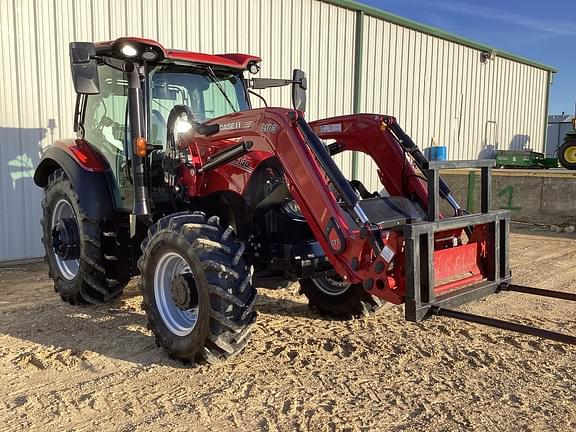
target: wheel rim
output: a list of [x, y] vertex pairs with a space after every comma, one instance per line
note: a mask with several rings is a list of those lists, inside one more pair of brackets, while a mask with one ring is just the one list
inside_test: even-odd
[[314, 285], [323, 293], [332, 296], [336, 296], [341, 295], [348, 291], [351, 285], [350, 283], [345, 282], [338, 276], [320, 276], [322, 277], [312, 278]]
[[564, 158], [567, 162], [572, 164], [576, 164], [576, 146], [568, 146], [564, 151]]
[[[179, 275], [185, 275], [193, 278], [189, 265], [183, 257], [174, 252], [169, 252], [160, 257], [156, 266], [154, 276], [154, 295], [158, 311], [164, 323], [170, 332], [178, 336], [185, 336], [191, 333], [196, 325], [198, 320], [198, 302], [194, 305], [190, 304], [191, 307], [184, 309], [176, 304], [173, 296], [172, 287], [173, 282]], [[188, 287], [193, 291], [197, 300], [197, 291], [195, 285]]]
[[[75, 224], [76, 230], [78, 225], [76, 215], [71, 205], [67, 200], [63, 198], [57, 202], [54, 208], [51, 221], [52, 233], [52, 240], [54, 245], [54, 236], [58, 231], [59, 222], [66, 220], [71, 221]], [[80, 260], [77, 258], [69, 258], [67, 259], [56, 251], [54, 247], [52, 247], [52, 253], [58, 268], [63, 277], [68, 280], [72, 280], [78, 275], [80, 264]]]

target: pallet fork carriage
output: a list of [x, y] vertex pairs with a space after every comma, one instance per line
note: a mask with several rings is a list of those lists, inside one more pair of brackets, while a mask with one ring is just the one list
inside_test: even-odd
[[[476, 299], [483, 298], [491, 294], [507, 291], [576, 302], [576, 293], [549, 290], [512, 284], [510, 270], [508, 266], [508, 252], [510, 219], [509, 211], [501, 210], [491, 211], [491, 169], [495, 164], [493, 160], [477, 161], [429, 161], [422, 166], [428, 180], [428, 196], [430, 200], [427, 221], [403, 226], [407, 259], [410, 264], [407, 270], [408, 285], [405, 312], [406, 320], [416, 322], [430, 316], [443, 316], [539, 337], [564, 343], [576, 345], [576, 337], [574, 336], [521, 324], [473, 314], [451, 309]], [[433, 242], [434, 233], [457, 228], [465, 228], [476, 225], [486, 225], [489, 238], [487, 243], [490, 268], [487, 280], [474, 283], [458, 291], [456, 295], [452, 293], [437, 295], [437, 289], [434, 277]], [[466, 215], [440, 220], [438, 214], [439, 170], [454, 169], [460, 168], [481, 168], [481, 213], [476, 215]]]
[[[247, 345], [255, 318], [256, 286], [275, 288], [297, 281], [310, 304], [324, 314], [349, 317], [376, 311], [385, 301], [405, 305], [406, 320], [417, 322], [434, 315], [448, 316], [573, 343], [573, 337], [455, 311], [451, 308], [505, 289], [574, 300], [574, 296], [512, 285], [508, 261], [509, 212], [490, 210], [492, 161], [429, 162], [394, 117], [380, 114], [346, 115], [308, 122], [305, 118], [307, 81], [304, 71], [294, 70], [291, 79], [269, 79], [249, 77], [261, 70], [259, 57], [240, 54], [211, 55], [167, 49], [151, 39], [122, 38], [99, 43], [79, 42], [70, 43], [71, 67], [77, 98], [74, 120], [77, 138], [57, 141], [45, 151], [33, 179], [43, 190], [43, 239], [52, 278], [62, 299], [70, 303], [105, 303], [119, 296], [130, 278], [138, 275], [149, 326], [161, 346], [173, 356], [189, 360], [218, 361], [239, 353]], [[482, 173], [482, 212], [471, 214], [459, 206], [446, 182], [440, 176], [440, 170], [463, 167], [479, 168]], [[373, 160], [383, 190], [371, 193], [358, 179], [347, 179], [332, 157], [343, 152], [362, 152]], [[257, 89], [292, 85], [292, 108], [252, 108], [251, 99]], [[440, 198], [450, 206], [453, 217], [440, 213]]]

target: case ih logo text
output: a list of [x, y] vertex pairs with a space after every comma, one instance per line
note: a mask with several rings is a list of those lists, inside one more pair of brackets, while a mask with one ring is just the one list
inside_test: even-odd
[[261, 131], [267, 133], [277, 133], [278, 131], [278, 125], [274, 123], [263, 123], [261, 126]]
[[226, 131], [240, 129], [247, 129], [251, 127], [252, 127], [252, 122], [246, 122], [234, 121], [236, 122], [232, 122], [221, 124], [219, 128], [220, 131]]

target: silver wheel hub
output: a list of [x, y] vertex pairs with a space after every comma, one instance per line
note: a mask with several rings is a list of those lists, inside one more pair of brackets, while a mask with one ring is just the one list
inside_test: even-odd
[[198, 321], [198, 293], [193, 275], [187, 262], [182, 256], [175, 252], [167, 252], [159, 258], [154, 271], [154, 293], [156, 305], [163, 322], [170, 332], [178, 336], [186, 336], [192, 332]]
[[336, 296], [344, 294], [350, 288], [351, 284], [342, 280], [340, 276], [334, 275], [336, 276], [320, 276], [312, 279], [312, 281], [319, 291], [327, 295]]
[[51, 239], [52, 253], [59, 271], [64, 278], [68, 280], [72, 280], [78, 275], [80, 264], [80, 242], [79, 238], [77, 217], [69, 201], [63, 198], [57, 202], [52, 213], [51, 224]]

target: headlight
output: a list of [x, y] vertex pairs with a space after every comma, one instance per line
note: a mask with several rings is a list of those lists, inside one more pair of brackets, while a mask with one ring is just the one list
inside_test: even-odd
[[125, 45], [121, 48], [121, 52], [124, 56], [129, 57], [133, 57], [137, 56], [138, 52], [136, 48], [131, 45]]
[[176, 133], [181, 134], [185, 133], [191, 129], [192, 125], [187, 121], [181, 118], [178, 118], [175, 123], [175, 125], [174, 129]]
[[249, 64], [248, 69], [251, 74], [256, 74], [259, 72], [260, 68], [259, 64], [255, 62], [253, 62]]

